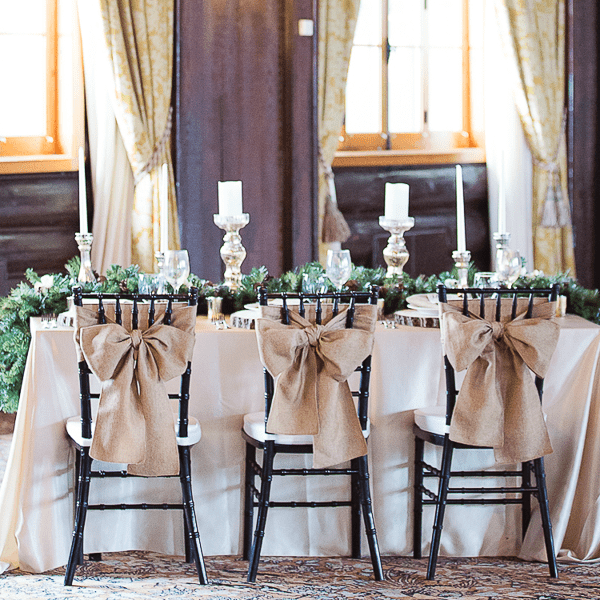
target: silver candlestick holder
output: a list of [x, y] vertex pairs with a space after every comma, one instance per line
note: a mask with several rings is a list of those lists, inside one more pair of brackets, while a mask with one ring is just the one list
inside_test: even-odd
[[386, 274], [387, 278], [397, 275], [401, 276], [403, 272], [403, 268], [409, 259], [409, 255], [403, 235], [414, 226], [414, 218], [410, 217], [403, 219], [392, 219], [384, 216], [379, 216], [379, 222], [380, 226], [391, 234], [386, 247], [383, 252], [383, 256], [388, 268]]
[[458, 277], [459, 287], [464, 288], [468, 287], [468, 275], [469, 265], [471, 257], [471, 254], [469, 250], [461, 251], [456, 250], [452, 252], [452, 257], [455, 263], [456, 268], [458, 273]]
[[77, 243], [81, 258], [79, 274], [78, 275], [78, 281], [84, 283], [95, 283], [96, 279], [92, 269], [91, 260], [91, 250], [93, 239], [93, 234], [89, 233], [83, 233], [79, 232], [75, 234], [75, 239]]
[[496, 231], [493, 235], [493, 238], [496, 243], [495, 267], [497, 272], [504, 259], [504, 255], [509, 249], [511, 234], [506, 232], [501, 233]]
[[240, 215], [228, 216], [217, 214], [213, 216], [215, 224], [226, 232], [223, 238], [224, 243], [220, 250], [221, 257], [226, 267], [224, 276], [226, 285], [233, 291], [237, 290], [240, 286], [242, 276], [240, 267], [246, 256], [246, 251], [241, 242], [241, 238], [239, 231], [249, 223], [249, 213], [244, 213]]
[[158, 271], [157, 277], [158, 281], [157, 286], [157, 294], [164, 294], [166, 291], [165, 287], [166, 279], [164, 273], [164, 252], [158, 250], [155, 254], [155, 259], [157, 263]]

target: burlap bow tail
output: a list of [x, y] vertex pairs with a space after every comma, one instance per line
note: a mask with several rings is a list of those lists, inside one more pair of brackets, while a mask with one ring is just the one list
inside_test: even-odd
[[291, 311], [289, 327], [266, 317], [257, 321], [257, 334], [260, 358], [263, 364], [275, 379], [275, 391], [267, 425], [268, 433], [313, 435], [313, 467], [320, 468], [335, 465], [366, 454], [367, 449], [347, 379], [372, 351], [376, 314], [376, 306], [357, 305], [353, 329], [345, 329], [346, 310], [322, 325], [315, 325]]
[[[93, 458], [108, 462], [129, 464], [128, 471], [133, 474], [149, 476], [176, 475], [180, 471], [172, 409], [164, 382], [182, 374], [192, 357], [194, 342], [195, 307], [174, 307], [171, 325], [163, 325], [164, 307], [160, 306], [155, 323], [150, 328], [131, 330], [124, 317], [124, 326], [117, 324], [107, 316], [107, 324], [97, 325], [96, 309], [76, 307], [77, 328], [76, 341], [91, 370], [103, 384], [90, 454]], [[140, 325], [147, 317], [147, 306], [140, 306]]]
[[[450, 427], [450, 437], [453, 441], [478, 446], [490, 446], [494, 448], [496, 463], [521, 462], [549, 454], [552, 450], [535, 384], [530, 371], [544, 378], [559, 337], [559, 326], [552, 320], [556, 303], [545, 302], [534, 305], [532, 318], [524, 319], [524, 312], [511, 321], [507, 317], [500, 322], [487, 321], [472, 314], [464, 317], [458, 307], [442, 303], [442, 334], [445, 352], [450, 362], [457, 371], [467, 370], [456, 403]], [[495, 301], [487, 301], [490, 309], [495, 305]]]

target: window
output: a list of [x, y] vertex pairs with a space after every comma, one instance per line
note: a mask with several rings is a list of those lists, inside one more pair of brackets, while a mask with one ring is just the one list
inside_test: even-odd
[[480, 109], [483, 95], [481, 66], [482, 62], [483, 2], [463, 0], [361, 0], [346, 89], [346, 114], [338, 154], [360, 151], [413, 156], [463, 152], [483, 145], [479, 124], [484, 119]]
[[83, 108], [81, 62], [74, 0], [0, 0], [0, 63], [0, 79], [3, 91], [0, 95], [0, 173], [37, 171], [70, 170], [77, 167], [75, 150], [83, 142]]

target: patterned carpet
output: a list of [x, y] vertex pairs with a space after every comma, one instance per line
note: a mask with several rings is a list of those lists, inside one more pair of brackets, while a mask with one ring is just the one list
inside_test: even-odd
[[546, 564], [526, 563], [511, 559], [484, 558], [440, 559], [436, 582], [425, 581], [426, 560], [403, 557], [384, 557], [385, 581], [375, 582], [372, 578], [370, 561], [345, 558], [264, 558], [256, 584], [245, 583], [247, 563], [236, 556], [206, 557], [210, 585], [204, 587], [198, 584], [194, 568], [177, 557], [169, 557], [147, 552], [105, 554], [102, 562], [88, 562], [77, 570], [74, 587], [63, 588], [64, 567], [42, 574], [6, 573], [0, 576], [0, 596], [3, 600], [77, 598], [129, 600], [155, 598], [205, 598], [211, 600], [299, 599], [314, 600], [369, 599], [395, 599], [410, 598], [428, 600], [433, 598], [505, 600], [509, 599], [552, 600], [598, 599], [600, 595], [600, 574], [597, 565], [561, 564], [559, 580], [549, 579]]

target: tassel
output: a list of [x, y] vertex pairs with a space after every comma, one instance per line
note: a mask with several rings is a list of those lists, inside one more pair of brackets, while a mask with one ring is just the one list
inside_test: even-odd
[[561, 228], [569, 224], [569, 211], [563, 200], [563, 196], [558, 173], [554, 170], [549, 172], [550, 181], [547, 192], [542, 211], [540, 226], [548, 228], [557, 229]]
[[328, 194], [325, 201], [325, 209], [322, 232], [322, 240], [324, 243], [339, 242], [344, 242], [350, 237], [351, 231], [343, 215], [337, 206]]

